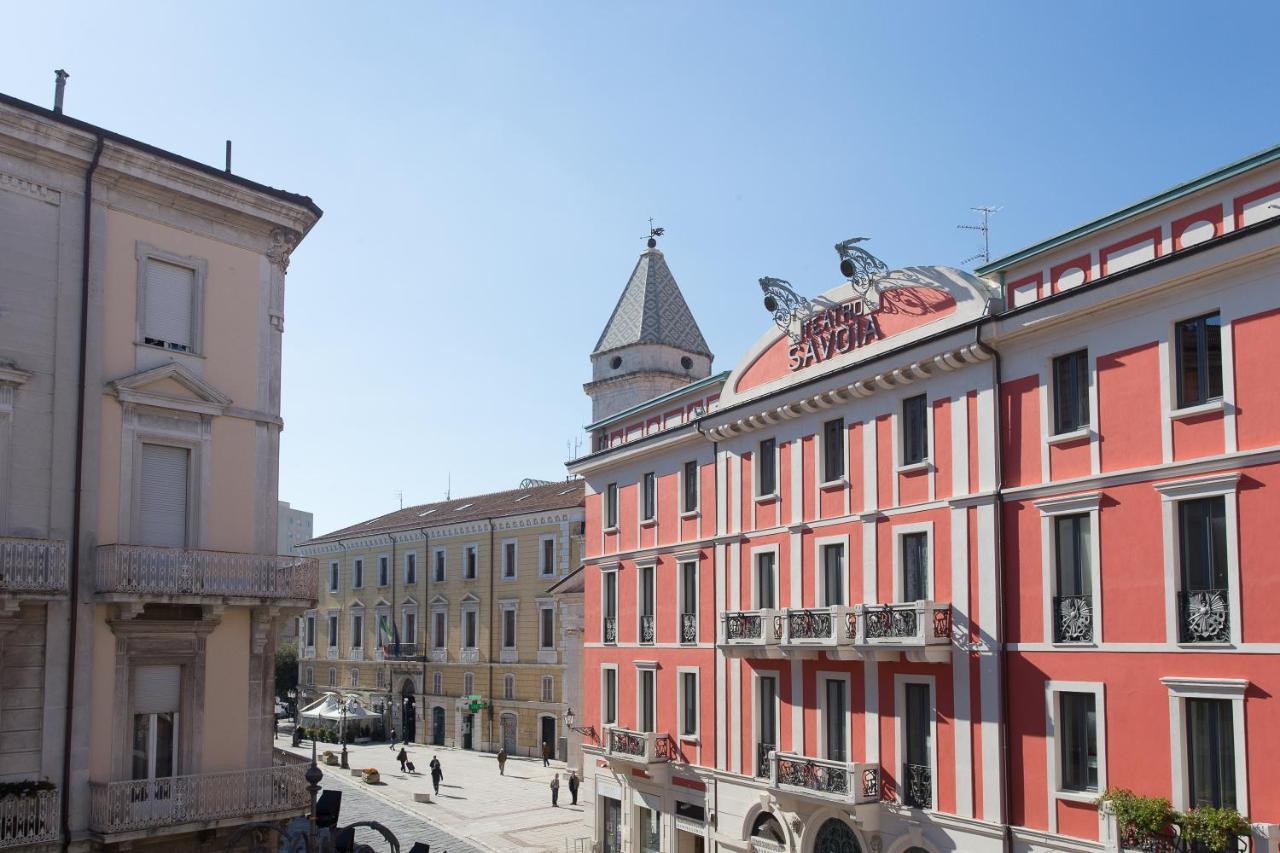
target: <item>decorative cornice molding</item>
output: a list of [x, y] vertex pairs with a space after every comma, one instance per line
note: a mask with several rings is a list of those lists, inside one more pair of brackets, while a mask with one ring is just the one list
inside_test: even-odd
[[9, 174], [0, 172], [0, 189], [6, 190], [30, 197], [47, 203], [56, 206], [60, 205], [61, 192], [42, 185], [33, 181]]
[[270, 235], [271, 244], [266, 251], [267, 258], [279, 269], [282, 274], [287, 272], [291, 254], [300, 241], [300, 235], [296, 231], [286, 228], [273, 228]]

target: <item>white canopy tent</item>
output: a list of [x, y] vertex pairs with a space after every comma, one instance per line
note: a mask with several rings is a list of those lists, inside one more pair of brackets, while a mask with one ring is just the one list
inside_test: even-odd
[[345, 705], [345, 718], [348, 732], [357, 732], [366, 731], [382, 723], [381, 715], [365, 709], [357, 696], [342, 696], [333, 692], [326, 692], [319, 701], [301, 711], [301, 721], [303, 726], [324, 726], [332, 729], [344, 719], [343, 709]]

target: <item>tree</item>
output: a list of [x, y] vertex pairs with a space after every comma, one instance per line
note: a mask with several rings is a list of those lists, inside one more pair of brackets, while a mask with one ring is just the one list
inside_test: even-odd
[[296, 692], [298, 685], [298, 661], [296, 649], [292, 644], [286, 644], [277, 648], [275, 655], [275, 672], [274, 677], [276, 698], [285, 704], [291, 715], [296, 715], [297, 710], [294, 698], [289, 696], [290, 691]]

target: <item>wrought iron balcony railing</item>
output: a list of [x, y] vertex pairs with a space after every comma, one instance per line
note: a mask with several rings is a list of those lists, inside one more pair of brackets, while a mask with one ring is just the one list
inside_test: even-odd
[[878, 648], [904, 650], [938, 647], [936, 654], [943, 654], [951, 642], [951, 604], [928, 601], [873, 605], [856, 605], [852, 616], [847, 619], [846, 631], [853, 633], [853, 645], [867, 649]]
[[767, 652], [771, 649], [776, 649], [782, 638], [784, 628], [782, 612], [771, 609], [726, 612], [721, 615], [721, 628], [720, 645], [727, 651], [736, 649], [740, 652], [753, 650]]
[[854, 804], [879, 802], [880, 797], [879, 765], [819, 759], [797, 754], [776, 753], [772, 781], [775, 787]]
[[698, 621], [696, 613], [681, 613], [680, 634], [679, 642], [685, 644], [697, 643]]
[[390, 660], [411, 661], [420, 660], [425, 653], [425, 648], [419, 644], [402, 642], [398, 647], [393, 644], [387, 644], [382, 647], [384, 660]]
[[770, 778], [772, 772], [773, 756], [776, 749], [776, 745], [771, 743], [757, 743], [756, 752], [755, 777], [760, 778]]
[[653, 614], [646, 614], [640, 616], [639, 635], [639, 641], [643, 644], [653, 644], [655, 640], [655, 618]]
[[317, 595], [318, 561], [312, 558], [116, 544], [97, 548], [96, 571], [97, 593], [136, 596], [188, 596], [222, 598], [281, 599], [314, 601]]
[[302, 766], [288, 766], [107, 783], [90, 783], [90, 826], [96, 832], [106, 835], [228, 819], [250, 820], [264, 816], [305, 811], [310, 802]]
[[66, 542], [37, 539], [0, 537], [0, 594], [19, 592], [51, 594], [66, 593], [68, 584], [67, 577], [68, 547]]
[[635, 763], [649, 764], [672, 761], [675, 757], [675, 747], [670, 737], [666, 733], [644, 732], [615, 727], [606, 726], [604, 741], [607, 754], [611, 757]]
[[928, 809], [932, 808], [932, 777], [931, 766], [905, 763], [903, 767], [902, 788], [903, 801], [906, 806], [917, 808]]
[[28, 848], [35, 845], [57, 841], [60, 836], [60, 793], [56, 790], [40, 790], [24, 796], [13, 795], [0, 797], [0, 848]]
[[603, 643], [617, 643], [617, 621], [616, 617], [606, 616], [603, 619], [602, 629]]
[[1078, 596], [1055, 596], [1052, 601], [1053, 634], [1055, 643], [1086, 643], [1094, 641], [1092, 596], [1086, 595]]
[[839, 646], [849, 646], [853, 640], [846, 630], [848, 608], [842, 605], [837, 605], [819, 608], [791, 608], [783, 611], [784, 634], [781, 645], [791, 649], [818, 648], [833, 649]]
[[1231, 640], [1229, 598], [1229, 589], [1207, 589], [1178, 592], [1179, 640], [1183, 643], [1227, 643]]

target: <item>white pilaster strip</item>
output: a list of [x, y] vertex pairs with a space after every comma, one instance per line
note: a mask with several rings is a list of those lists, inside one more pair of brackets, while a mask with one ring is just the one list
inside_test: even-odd
[[865, 424], [863, 447], [863, 479], [864, 493], [863, 510], [869, 512], [877, 509], [878, 501], [877, 464], [877, 421], [873, 418], [868, 418]]
[[[1000, 672], [999, 663], [1002, 652], [1002, 639], [999, 635], [995, 569], [996, 565], [995, 516], [996, 507], [992, 503], [977, 506], [977, 570], [979, 586], [978, 616], [983, 644], [979, 659], [983, 782], [983, 819], [1003, 823], [1002, 774], [1000, 728], [1001, 710], [999, 687]], [[984, 431], [991, 441], [996, 440], [992, 434]]]
[[[716, 588], [722, 600], [714, 602], [714, 614], [717, 619], [727, 608], [728, 600], [725, 579], [725, 543], [718, 543], [715, 547]], [[727, 703], [723, 701], [716, 701], [716, 768], [722, 770], [727, 770], [726, 753], [726, 736], [727, 732], [726, 717]], [[718, 643], [715, 654], [715, 679], [716, 697], [725, 697], [725, 656]], [[722, 629], [717, 625], [717, 633]]]
[[978, 461], [978, 481], [980, 491], [994, 490], [997, 480], [995, 466], [995, 442], [1000, 439], [995, 434], [995, 391], [989, 387], [978, 388], [977, 399]]
[[969, 446], [968, 423], [968, 398], [965, 393], [953, 398], [951, 438], [952, 442], [952, 496], [956, 497], [969, 494]]
[[866, 707], [866, 724], [865, 739], [866, 759], [867, 763], [878, 763], [880, 759], [880, 717], [878, 667], [878, 662], [874, 660], [867, 660], [864, 665], [864, 692]]
[[861, 532], [863, 556], [863, 602], [869, 604], [878, 603], [877, 582], [877, 537], [878, 525], [873, 516], [866, 516], [861, 525]]
[[730, 680], [731, 694], [730, 698], [731, 712], [730, 732], [731, 744], [731, 763], [730, 768], [731, 772], [742, 774], [742, 734], [743, 730], [742, 721], [742, 673], [743, 663], [741, 659], [731, 659], [730, 668]]
[[795, 660], [790, 662], [791, 674], [791, 730], [792, 744], [791, 751], [795, 753], [803, 753], [803, 712], [804, 708], [803, 697], [803, 666], [801, 661]]
[[1168, 333], [1164, 339], [1158, 342], [1161, 421], [1162, 462], [1167, 464], [1173, 460], [1172, 422], [1169, 415], [1172, 409], [1171, 391], [1170, 387], [1171, 357]]
[[1235, 453], [1238, 448], [1237, 423], [1234, 388], [1234, 364], [1233, 325], [1231, 321], [1222, 322], [1220, 333], [1222, 365], [1223, 398], [1224, 448], [1226, 453]]
[[962, 817], [973, 818], [973, 790], [971, 768], [973, 759], [970, 720], [970, 685], [968, 641], [969, 629], [968, 607], [969, 591], [968, 510], [964, 508], [952, 508], [950, 512], [951, 527], [952, 621], [954, 643], [952, 649], [952, 665], [954, 712], [956, 814]]
[[732, 489], [729, 495], [732, 512], [732, 524], [731, 531], [735, 533], [741, 532], [742, 526], [742, 456], [737, 453], [730, 453], [729, 457], [732, 473]]
[[788, 571], [791, 607], [797, 607], [802, 606], [802, 579], [803, 573], [802, 534], [798, 531], [791, 531], [788, 536], [790, 548]]
[[[724, 535], [727, 531], [725, 495], [726, 491], [726, 483], [727, 451], [722, 451], [716, 455], [716, 481], [717, 485], [716, 508], [716, 531], [718, 535]], [[680, 522], [677, 516], [677, 526]], [[678, 471], [677, 476], [682, 476]]]
[[1039, 416], [1038, 420], [1039, 428], [1038, 442], [1040, 447], [1040, 482], [1046, 483], [1051, 480], [1050, 448], [1048, 441], [1050, 434], [1050, 396], [1046, 378], [1046, 374], [1043, 370], [1038, 376], [1038, 398]]
[[798, 437], [789, 442], [790, 470], [791, 524], [798, 524], [802, 522], [803, 504], [803, 473], [802, 469], [803, 461], [802, 438]]

